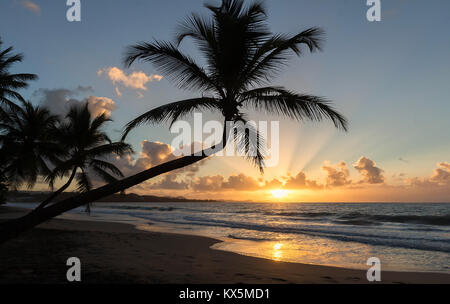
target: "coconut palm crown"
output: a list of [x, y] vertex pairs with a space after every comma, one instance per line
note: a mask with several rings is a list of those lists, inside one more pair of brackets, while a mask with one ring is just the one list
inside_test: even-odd
[[89, 191], [93, 188], [92, 175], [99, 177], [103, 181], [110, 183], [115, 182], [119, 178], [123, 177], [122, 171], [107, 159], [107, 158], [121, 156], [133, 152], [131, 146], [123, 142], [113, 142], [103, 130], [105, 124], [112, 120], [107, 117], [105, 113], [95, 116], [92, 115], [87, 104], [72, 106], [63, 121], [61, 121], [58, 126], [53, 132], [54, 140], [68, 153], [64, 160], [59, 162], [49, 175], [47, 175], [46, 180], [52, 188], [56, 179], [69, 175], [68, 181], [48, 199], [40, 205], [40, 209], [46, 205], [63, 191], [69, 187], [73, 180], [77, 181], [78, 191], [83, 192]]
[[[319, 28], [310, 28], [293, 35], [271, 33], [268, 28], [266, 11], [262, 2], [256, 2], [246, 6], [243, 0], [223, 0], [221, 6], [204, 5], [212, 13], [212, 17], [202, 17], [194, 13], [179, 25], [175, 42], [171, 42], [156, 40], [152, 42], [142, 42], [129, 47], [125, 56], [124, 63], [129, 67], [137, 60], [150, 62], [167, 78], [180, 88], [202, 93], [201, 97], [183, 100], [163, 105], [143, 114], [127, 124], [124, 133], [124, 139], [131, 130], [144, 123], [158, 123], [166, 121], [172, 123], [185, 115], [198, 111], [219, 111], [226, 121], [239, 122], [247, 122], [245, 110], [256, 110], [279, 115], [300, 121], [306, 120], [319, 121], [330, 119], [338, 129], [347, 130], [347, 120], [333, 108], [330, 101], [321, 97], [298, 93], [280, 86], [267, 85], [285, 66], [292, 55], [302, 56], [306, 51], [315, 52], [321, 50], [324, 32]], [[261, 137], [257, 134], [257, 141], [249, 141], [247, 136], [238, 135], [236, 139], [247, 152], [257, 152], [248, 157], [262, 170], [264, 163], [264, 151], [261, 151]], [[178, 47], [187, 38], [192, 39], [205, 59], [206, 64], [203, 68], [197, 64], [193, 58], [183, 53]]]
[[17, 90], [25, 88], [28, 86], [28, 81], [37, 79], [37, 75], [24, 73], [18, 74], [13, 74], [9, 73], [9, 69], [15, 64], [20, 62], [24, 59], [22, 54], [12, 54], [13, 48], [9, 47], [3, 50], [1, 48], [3, 43], [0, 38], [0, 105], [3, 109], [4, 106], [11, 107], [17, 107], [15, 101], [19, 101], [23, 102], [25, 101], [21, 94], [17, 92]]
[[64, 157], [65, 151], [54, 140], [51, 134], [54, 130], [59, 120], [58, 116], [51, 114], [49, 110], [44, 107], [36, 106], [29, 102], [23, 101], [20, 106], [9, 107], [5, 107], [4, 111], [0, 111], [0, 156], [2, 173], [10, 185], [15, 188], [25, 184], [30, 188], [34, 186], [39, 176], [48, 176], [51, 171], [51, 165], [59, 161], [59, 157]]

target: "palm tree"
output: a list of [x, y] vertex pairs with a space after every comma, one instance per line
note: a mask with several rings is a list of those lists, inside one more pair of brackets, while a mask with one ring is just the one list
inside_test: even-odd
[[[301, 121], [306, 119], [316, 121], [331, 120], [337, 128], [347, 130], [347, 120], [339, 113], [333, 109], [329, 101], [320, 97], [297, 93], [278, 86], [265, 86], [286, 64], [291, 54], [302, 56], [307, 48], [312, 52], [320, 50], [323, 34], [319, 28], [308, 29], [295, 35], [273, 34], [268, 30], [266, 22], [266, 12], [261, 2], [244, 6], [244, 0], [223, 0], [222, 5], [217, 7], [206, 5], [212, 14], [212, 18], [204, 18], [194, 14], [180, 26], [176, 44], [162, 41], [155, 41], [151, 43], [140, 43], [129, 48], [124, 62], [129, 66], [137, 59], [153, 63], [165, 77], [174, 81], [181, 89], [189, 89], [197, 91], [201, 97], [171, 103], [152, 110], [131, 121], [126, 127], [124, 137], [134, 128], [145, 123], [157, 123], [167, 120], [173, 121], [196, 110], [216, 110], [222, 112], [225, 121], [245, 121], [244, 109], [262, 110]], [[206, 158], [207, 152], [200, 155], [189, 155], [162, 164], [116, 182], [59, 202], [43, 209], [37, 214], [23, 218], [18, 224], [7, 227], [0, 233], [0, 241], [4, 241], [13, 237], [19, 233], [60, 214], [104, 197], [127, 189], [159, 175], [191, 165]], [[191, 58], [180, 51], [177, 45], [187, 38], [192, 38], [197, 44], [201, 53], [205, 55], [206, 65], [203, 69]], [[238, 136], [248, 150], [259, 151], [258, 141], [250, 142], [247, 136]], [[257, 153], [250, 157], [259, 168], [263, 166], [263, 153]], [[226, 144], [228, 135], [224, 133], [222, 147]]]
[[23, 97], [17, 92], [17, 90], [25, 88], [29, 85], [27, 82], [33, 80], [37, 79], [37, 76], [33, 74], [10, 74], [8, 71], [13, 64], [20, 62], [24, 59], [22, 54], [11, 54], [13, 49], [12, 47], [2, 50], [1, 49], [3, 43], [0, 38], [0, 106], [2, 107], [6, 106], [14, 108], [18, 106], [12, 100], [25, 101]]
[[[26, 88], [28, 85], [28, 81], [37, 79], [37, 76], [33, 74], [10, 74], [9, 71], [13, 64], [23, 61], [23, 55], [19, 54], [11, 54], [13, 49], [12, 47], [2, 50], [3, 43], [0, 37], [0, 137], [0, 147], [4, 146], [1, 143], [3, 141], [4, 131], [3, 124], [9, 125], [10, 121], [8, 118], [8, 111], [13, 109], [17, 110], [18, 106], [12, 101], [14, 100], [24, 102], [24, 98], [16, 91], [19, 89]], [[0, 204], [4, 203], [7, 191], [8, 191], [8, 184], [5, 175], [1, 173], [4, 171], [5, 164], [4, 157], [0, 151]]]
[[[52, 135], [54, 139], [68, 154], [65, 161], [59, 162], [49, 175], [47, 175], [46, 180], [52, 188], [56, 179], [69, 175], [67, 182], [56, 191], [47, 199], [38, 206], [37, 210], [45, 207], [70, 186], [75, 179], [77, 183], [79, 192], [87, 192], [92, 190], [92, 180], [90, 176], [92, 173], [96, 175], [104, 181], [110, 183], [117, 181], [116, 177], [123, 177], [122, 172], [112, 163], [108, 162], [106, 158], [114, 154], [118, 156], [122, 156], [127, 153], [132, 153], [131, 146], [123, 142], [112, 142], [108, 136], [102, 129], [107, 122], [112, 121], [103, 113], [96, 117], [92, 117], [87, 104], [83, 106], [73, 106], [66, 116], [66, 120], [62, 121], [54, 131]], [[90, 212], [90, 206], [88, 203], [86, 211]]]
[[45, 108], [33, 105], [29, 102], [23, 101], [21, 106], [15, 106], [12, 108], [7, 108], [0, 114], [1, 118], [0, 123], [0, 157], [2, 165], [2, 174], [9, 183], [11, 187], [16, 188], [24, 184], [30, 188], [34, 186], [39, 176], [48, 176], [51, 172], [50, 166], [59, 161], [59, 157], [64, 156], [65, 152], [60, 145], [56, 143], [51, 135], [54, 131], [59, 118], [51, 114], [49, 110]]
[[[124, 137], [133, 129], [144, 123], [158, 123], [168, 120], [172, 123], [181, 117], [195, 111], [214, 110], [223, 114], [224, 121], [237, 122], [247, 122], [244, 110], [249, 109], [262, 110], [271, 114], [276, 114], [301, 121], [305, 119], [320, 121], [325, 118], [331, 120], [337, 128], [347, 130], [347, 123], [344, 117], [332, 108], [329, 101], [321, 97], [304, 94], [299, 94], [285, 88], [276, 86], [256, 86], [268, 83], [286, 63], [291, 53], [301, 56], [305, 50], [301, 47], [306, 47], [312, 52], [320, 50], [323, 32], [320, 28], [310, 28], [295, 35], [273, 34], [267, 29], [266, 14], [263, 4], [258, 2], [245, 7], [243, 0], [224, 0], [220, 7], [205, 5], [212, 12], [213, 18], [203, 18], [193, 14], [182, 23], [176, 38], [176, 44], [164, 41], [156, 41], [149, 43], [140, 43], [130, 47], [126, 53], [125, 64], [129, 67], [137, 60], [152, 62], [162, 74], [174, 82], [180, 88], [201, 92], [202, 97], [178, 101], [164, 105], [141, 115], [126, 126]], [[244, 151], [253, 152], [249, 157], [262, 171], [264, 164], [264, 154], [259, 143], [262, 139], [256, 133], [257, 140], [251, 141], [240, 133], [242, 129], [233, 138]], [[187, 38], [192, 38], [207, 62], [205, 68], [198, 66], [192, 58], [182, 53], [177, 47]], [[225, 136], [222, 148], [227, 142]]]

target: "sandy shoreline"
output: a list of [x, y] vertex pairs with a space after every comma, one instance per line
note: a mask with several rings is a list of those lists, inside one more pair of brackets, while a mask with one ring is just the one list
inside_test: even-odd
[[[344, 284], [367, 283], [365, 271], [294, 263], [279, 262], [210, 249], [218, 241], [210, 238], [197, 236], [141, 231], [127, 224], [65, 220], [56, 219], [46, 223], [16, 239], [0, 246], [0, 283], [66, 283], [66, 260], [70, 257], [79, 257], [82, 263], [82, 279], [84, 283], [210, 283], [282, 284], [286, 283], [305, 284], [323, 283], [328, 284], [339, 283]], [[450, 274], [386, 272], [382, 272], [382, 283], [441, 283], [450, 284]], [[0, 219], [15, 216], [21, 212], [16, 209], [0, 207]]]

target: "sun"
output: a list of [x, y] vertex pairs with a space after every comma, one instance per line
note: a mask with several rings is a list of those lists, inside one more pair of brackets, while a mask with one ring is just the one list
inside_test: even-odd
[[274, 189], [276, 190], [271, 190], [271, 193], [274, 198], [278, 199], [282, 199], [288, 196], [289, 195], [289, 191], [288, 190], [278, 189]]

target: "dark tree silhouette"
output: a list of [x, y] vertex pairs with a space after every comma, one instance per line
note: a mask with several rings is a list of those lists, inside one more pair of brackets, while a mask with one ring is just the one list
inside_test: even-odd
[[6, 202], [6, 198], [8, 190], [8, 186], [5, 179], [3, 175], [0, 174], [0, 205], [4, 204]]
[[20, 63], [23, 59], [23, 54], [11, 54], [13, 47], [1, 50], [3, 44], [0, 38], [0, 107], [1, 105], [0, 111], [4, 111], [4, 105], [10, 108], [14, 108], [18, 105], [13, 101], [18, 101], [25, 102], [24, 98], [17, 92], [17, 90], [25, 88], [28, 86], [28, 81], [37, 79], [37, 76], [33, 74], [10, 74], [9, 69], [16, 63]]
[[[122, 156], [133, 151], [130, 145], [123, 142], [112, 142], [108, 136], [102, 129], [107, 122], [112, 121], [104, 113], [92, 118], [87, 104], [82, 106], [74, 106], [69, 110], [65, 120], [61, 121], [52, 134], [53, 139], [68, 155], [65, 160], [58, 163], [51, 173], [47, 175], [46, 180], [52, 188], [56, 179], [70, 176], [65, 184], [56, 191], [47, 199], [38, 206], [37, 211], [45, 207], [70, 186], [75, 179], [77, 183], [79, 192], [87, 192], [93, 189], [92, 183], [90, 175], [94, 174], [105, 182], [110, 183], [117, 181], [117, 177], [124, 177], [121, 171], [107, 159], [110, 155]], [[88, 203], [86, 211], [90, 212], [90, 206]]]
[[[311, 53], [320, 50], [323, 34], [319, 28], [310, 28], [295, 35], [273, 34], [269, 31], [266, 21], [267, 17], [263, 4], [258, 2], [246, 6], [242, 0], [223, 0], [219, 7], [206, 5], [213, 17], [203, 17], [193, 14], [185, 20], [179, 28], [176, 43], [161, 41], [135, 44], [126, 51], [125, 65], [130, 66], [136, 59], [153, 63], [166, 78], [173, 81], [179, 88], [193, 90], [203, 96], [171, 103], [149, 111], [129, 123], [125, 128], [124, 139], [133, 128], [145, 123], [158, 123], [168, 120], [172, 122], [183, 116], [195, 111], [216, 110], [223, 114], [224, 121], [246, 121], [244, 110], [261, 110], [301, 121], [306, 120], [319, 121], [330, 119], [338, 129], [347, 130], [347, 120], [333, 108], [328, 100], [315, 96], [297, 93], [281, 87], [266, 85], [286, 64], [291, 55], [303, 55], [308, 49]], [[12, 224], [6, 225], [0, 235], [0, 240], [6, 240], [38, 224], [67, 211], [134, 186], [159, 175], [193, 164], [206, 158], [207, 154], [203, 152], [201, 156], [192, 155], [179, 158], [110, 184], [44, 208], [35, 214], [26, 216]], [[264, 155], [259, 146], [259, 140], [250, 141], [248, 136], [234, 133], [233, 137], [248, 151], [256, 152], [247, 155], [259, 168], [263, 168]], [[205, 67], [198, 66], [193, 59], [179, 50], [178, 46], [185, 38], [192, 38], [207, 61]], [[229, 134], [224, 133], [222, 147], [227, 143]]]
[[51, 114], [49, 110], [45, 108], [32, 105], [30, 102], [22, 101], [22, 106], [17, 105], [11, 108], [7, 107], [3, 112], [3, 116], [0, 122], [0, 157], [2, 164], [2, 173], [12, 188], [16, 188], [24, 184], [30, 188], [34, 186], [39, 176], [48, 176], [51, 172], [50, 164], [58, 162], [60, 157], [64, 156], [66, 153], [59, 144], [55, 142], [52, 134], [56, 127], [58, 121], [58, 117]]

